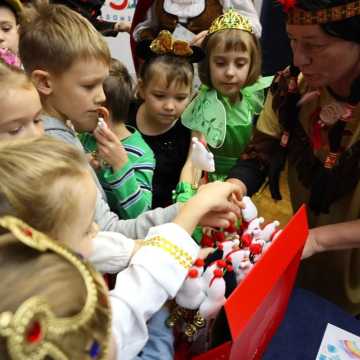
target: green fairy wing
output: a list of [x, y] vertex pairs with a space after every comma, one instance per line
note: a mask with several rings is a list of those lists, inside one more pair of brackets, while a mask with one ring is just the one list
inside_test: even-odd
[[221, 101], [218, 99], [216, 90], [211, 90], [205, 86], [201, 86], [199, 93], [187, 107], [181, 117], [183, 125], [193, 130], [199, 131], [204, 134], [206, 141], [211, 147], [216, 148], [221, 147], [225, 139], [226, 131], [226, 113], [225, 108]]

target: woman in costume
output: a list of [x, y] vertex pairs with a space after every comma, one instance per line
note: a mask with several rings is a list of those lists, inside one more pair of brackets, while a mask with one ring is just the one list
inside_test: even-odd
[[[333, 1], [320, 0], [314, 1], [300, 0], [295, 4], [291, 1], [282, 1], [287, 15], [287, 29], [294, 57], [294, 64], [280, 74], [274, 81], [258, 123], [254, 138], [244, 155], [230, 172], [231, 181], [240, 180], [249, 195], [254, 194], [268, 176], [272, 195], [276, 200], [281, 198], [278, 185], [279, 174], [288, 156], [288, 179], [292, 204], [294, 211], [303, 203], [308, 204], [309, 212], [310, 234], [304, 256], [308, 256], [319, 249], [345, 249], [355, 245], [359, 238], [360, 190], [359, 178], [360, 132], [360, 1], [339, 0]], [[335, 302], [350, 312], [360, 313], [360, 284], [359, 267], [360, 255], [357, 249], [320, 253], [303, 262], [299, 274], [299, 284]]]

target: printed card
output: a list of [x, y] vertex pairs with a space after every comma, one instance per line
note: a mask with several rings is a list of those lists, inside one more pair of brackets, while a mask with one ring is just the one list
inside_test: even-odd
[[360, 359], [360, 337], [353, 334], [329, 323], [328, 323], [321, 343], [319, 351], [317, 355], [316, 360], [353, 360]]

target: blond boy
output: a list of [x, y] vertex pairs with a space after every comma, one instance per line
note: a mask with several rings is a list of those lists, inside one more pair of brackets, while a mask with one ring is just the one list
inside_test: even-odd
[[[97, 125], [97, 110], [104, 102], [103, 81], [108, 76], [111, 57], [107, 44], [102, 37], [88, 21], [80, 15], [64, 6], [56, 5], [38, 4], [36, 7], [28, 10], [21, 25], [19, 47], [19, 51], [25, 70], [32, 80], [39, 93], [44, 111], [43, 120], [45, 132], [66, 142], [82, 147], [73, 129], [67, 125], [69, 119], [77, 132], [93, 131]], [[175, 205], [164, 209], [158, 209], [145, 213], [134, 220], [119, 220], [117, 216], [110, 211], [106, 198], [96, 177], [93, 173], [98, 189], [96, 205], [95, 220], [102, 230], [120, 232], [131, 238], [141, 238], [145, 236], [151, 226], [171, 221], [177, 212], [179, 206]]]

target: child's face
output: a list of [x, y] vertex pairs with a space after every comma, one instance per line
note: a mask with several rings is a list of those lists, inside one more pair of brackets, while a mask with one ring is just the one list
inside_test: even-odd
[[18, 25], [16, 24], [16, 20], [15, 15], [9, 8], [0, 6], [0, 48], [6, 48], [10, 50], [17, 55], [18, 51], [18, 44], [19, 40], [18, 29]]
[[1, 92], [0, 101], [0, 140], [10, 140], [18, 138], [26, 138], [36, 136], [41, 136], [43, 133], [43, 128], [40, 116], [42, 109], [38, 93], [32, 85], [29, 85], [29, 88], [18, 87], [14, 88], [11, 87], [3, 92]]
[[[92, 177], [89, 172], [84, 173], [84, 177], [81, 181], [81, 186], [78, 186], [78, 191], [76, 193], [78, 198], [77, 200], [78, 206], [74, 208], [70, 218], [60, 229], [54, 237], [59, 241], [66, 244], [68, 246], [75, 252], [87, 258], [91, 255], [93, 247], [93, 240], [98, 231], [98, 227], [94, 221], [96, 202], [96, 195], [97, 193], [96, 186]], [[65, 179], [62, 181], [71, 181], [73, 180]], [[70, 186], [77, 186], [76, 184], [70, 184]], [[61, 183], [57, 184], [61, 188]]]
[[102, 62], [96, 59], [86, 59], [88, 60], [79, 59], [73, 63], [71, 67], [65, 72], [58, 76], [51, 75], [52, 85], [52, 92], [49, 98], [50, 105], [60, 119], [65, 120], [71, 120], [77, 132], [92, 131], [96, 128], [98, 116], [97, 110], [105, 101], [105, 95], [103, 89], [103, 83], [109, 72], [109, 67]]
[[140, 96], [143, 98], [145, 106], [145, 112], [147, 119], [157, 125], [163, 126], [170, 125], [179, 118], [185, 109], [189, 102], [191, 93], [191, 86], [183, 84], [177, 84], [174, 80], [169, 87], [164, 76], [161, 77], [153, 76], [147, 84], [142, 84], [139, 89]]
[[250, 65], [250, 58], [247, 52], [231, 50], [225, 52], [221, 46], [216, 46], [211, 52], [209, 60], [209, 64], [212, 86], [223, 95], [229, 97], [230, 101], [234, 102], [238, 100], [240, 91], [246, 82], [248, 76]]

